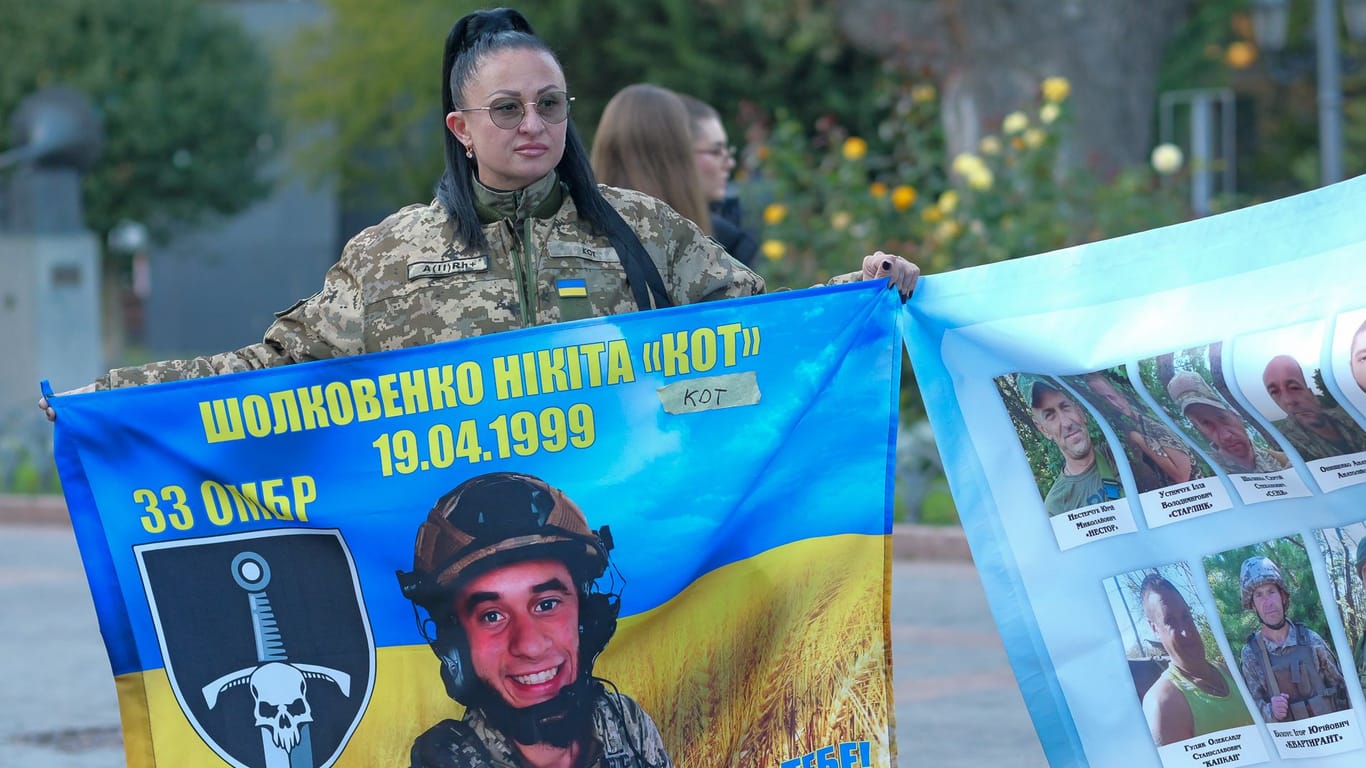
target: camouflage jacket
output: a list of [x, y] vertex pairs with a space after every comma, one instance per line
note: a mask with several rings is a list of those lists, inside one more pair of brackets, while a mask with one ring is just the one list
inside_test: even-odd
[[[596, 700], [593, 716], [594, 738], [585, 746], [586, 754], [577, 764], [583, 768], [673, 768], [657, 728], [651, 718], [634, 700], [622, 694], [605, 693]], [[489, 724], [478, 709], [470, 709], [463, 720], [445, 720], [427, 730], [415, 740], [411, 753], [411, 768], [521, 768], [525, 765], [511, 740]]]
[[1270, 657], [1291, 653], [1296, 646], [1308, 646], [1316, 663], [1318, 674], [1328, 688], [1339, 690], [1344, 678], [1335, 656], [1324, 640], [1314, 631], [1297, 622], [1290, 622], [1290, 629], [1284, 641], [1278, 644], [1261, 637], [1256, 631], [1247, 639], [1240, 653], [1239, 666], [1250, 694], [1258, 705], [1263, 718], [1269, 723], [1276, 722], [1271, 709], [1270, 700], [1273, 695], [1272, 681], [1268, 679], [1266, 667], [1262, 660], [1260, 650], [1255, 643], [1264, 643]]
[[1325, 408], [1322, 413], [1325, 420], [1340, 434], [1341, 440], [1334, 441], [1314, 432], [1289, 417], [1272, 423], [1300, 453], [1305, 461], [1312, 461], [1342, 455], [1366, 451], [1366, 433], [1339, 407]]
[[[633, 312], [637, 307], [617, 254], [605, 236], [593, 235], [554, 173], [523, 190], [499, 193], [476, 184], [476, 195], [488, 249], [476, 250], [456, 241], [445, 208], [438, 202], [408, 206], [355, 236], [326, 276], [321, 291], [278, 314], [260, 342], [232, 352], [112, 370], [95, 383], [101, 389], [200, 377], [414, 346], [563, 321]], [[657, 268], [673, 303], [680, 305], [763, 293], [763, 279], [727, 255], [721, 246], [665, 204], [638, 192], [603, 186], [600, 191], [632, 227]]]
[[1359, 682], [1362, 688], [1364, 694], [1366, 694], [1366, 632], [1364, 632], [1358, 637], [1355, 648], [1355, 659]]

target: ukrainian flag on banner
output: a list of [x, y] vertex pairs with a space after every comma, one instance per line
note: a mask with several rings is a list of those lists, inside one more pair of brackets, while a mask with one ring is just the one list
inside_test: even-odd
[[[870, 283], [784, 293], [550, 326], [432, 346], [183, 382], [54, 398], [58, 465], [117, 684], [130, 766], [261, 765], [283, 756], [293, 766], [406, 765], [415, 736], [463, 710], [447, 696], [439, 663], [395, 574], [413, 569], [415, 535], [436, 501], [462, 482], [503, 471], [535, 476], [572, 498], [594, 530], [610, 527], [610, 566], [597, 588], [621, 596], [619, 623], [593, 671], [651, 715], [674, 765], [892, 766], [891, 677], [887, 624], [893, 452], [901, 349], [901, 304], [894, 291]], [[585, 287], [560, 281], [561, 296]]]

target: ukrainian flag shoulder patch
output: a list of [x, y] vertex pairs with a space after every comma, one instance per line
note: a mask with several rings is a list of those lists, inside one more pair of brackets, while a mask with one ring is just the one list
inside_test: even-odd
[[587, 297], [586, 282], [582, 277], [577, 279], [561, 279], [557, 280], [557, 292], [560, 297]]

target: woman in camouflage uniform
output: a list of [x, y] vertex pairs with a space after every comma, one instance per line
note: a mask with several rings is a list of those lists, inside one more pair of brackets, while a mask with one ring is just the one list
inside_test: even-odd
[[[407, 206], [353, 238], [327, 274], [321, 291], [278, 314], [261, 342], [232, 352], [112, 370], [84, 390], [129, 386], [212, 375], [408, 347], [569, 320], [763, 293], [763, 279], [731, 258], [698, 228], [654, 198], [635, 192], [596, 185], [585, 149], [568, 117], [571, 100], [559, 62], [518, 11], [499, 9], [473, 12], [459, 20], [448, 35], [442, 69], [446, 167], [434, 202]], [[864, 258], [862, 271], [832, 278], [832, 282], [883, 278], [908, 296], [920, 270], [902, 258], [878, 252]], [[52, 420], [56, 413], [43, 398], [38, 404]]]

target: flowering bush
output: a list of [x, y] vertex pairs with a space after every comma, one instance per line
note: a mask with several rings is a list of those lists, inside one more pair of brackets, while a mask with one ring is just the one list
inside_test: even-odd
[[[1061, 162], [1071, 107], [1071, 84], [1063, 77], [1042, 80], [1036, 101], [1004, 116], [997, 132], [982, 137], [974, 149], [949, 158], [941, 126], [939, 97], [933, 84], [901, 81], [891, 74], [877, 88], [876, 105], [883, 115], [875, 136], [852, 135], [829, 115], [809, 127], [780, 112], [769, 122], [747, 126], [747, 205], [762, 209], [762, 269], [772, 285], [812, 285], [854, 268], [863, 255], [880, 249], [912, 258], [928, 273], [1019, 257], [1175, 222], [1187, 215], [1181, 186], [1168, 182], [1184, 162], [1178, 148], [1166, 144], [1152, 152], [1152, 165], [1128, 169], [1106, 180]], [[942, 470], [924, 459], [933, 455], [933, 440], [916, 387], [907, 366], [902, 388], [903, 443], [898, 446], [898, 516], [929, 520], [935, 509], [951, 508], [943, 487]]]
[[[878, 87], [877, 106], [885, 114], [875, 137], [852, 136], [832, 117], [821, 118], [811, 130], [780, 112], [769, 125], [748, 129], [760, 142], [750, 147], [751, 170], [764, 194], [762, 246], [765, 273], [776, 285], [812, 285], [853, 267], [862, 255], [880, 249], [912, 258], [928, 273], [1028, 255], [1171, 223], [1187, 216], [1178, 185], [1161, 183], [1151, 167], [1137, 167], [1103, 180], [1085, 169], [1070, 169], [1059, 159], [1069, 121], [1071, 84], [1063, 77], [1042, 80], [1036, 101], [1004, 116], [998, 132], [983, 137], [974, 151], [948, 158], [941, 127], [939, 97], [933, 84], [901, 81], [890, 74]], [[1165, 174], [1175, 172], [1182, 160], [1166, 150], [1153, 154]]]

